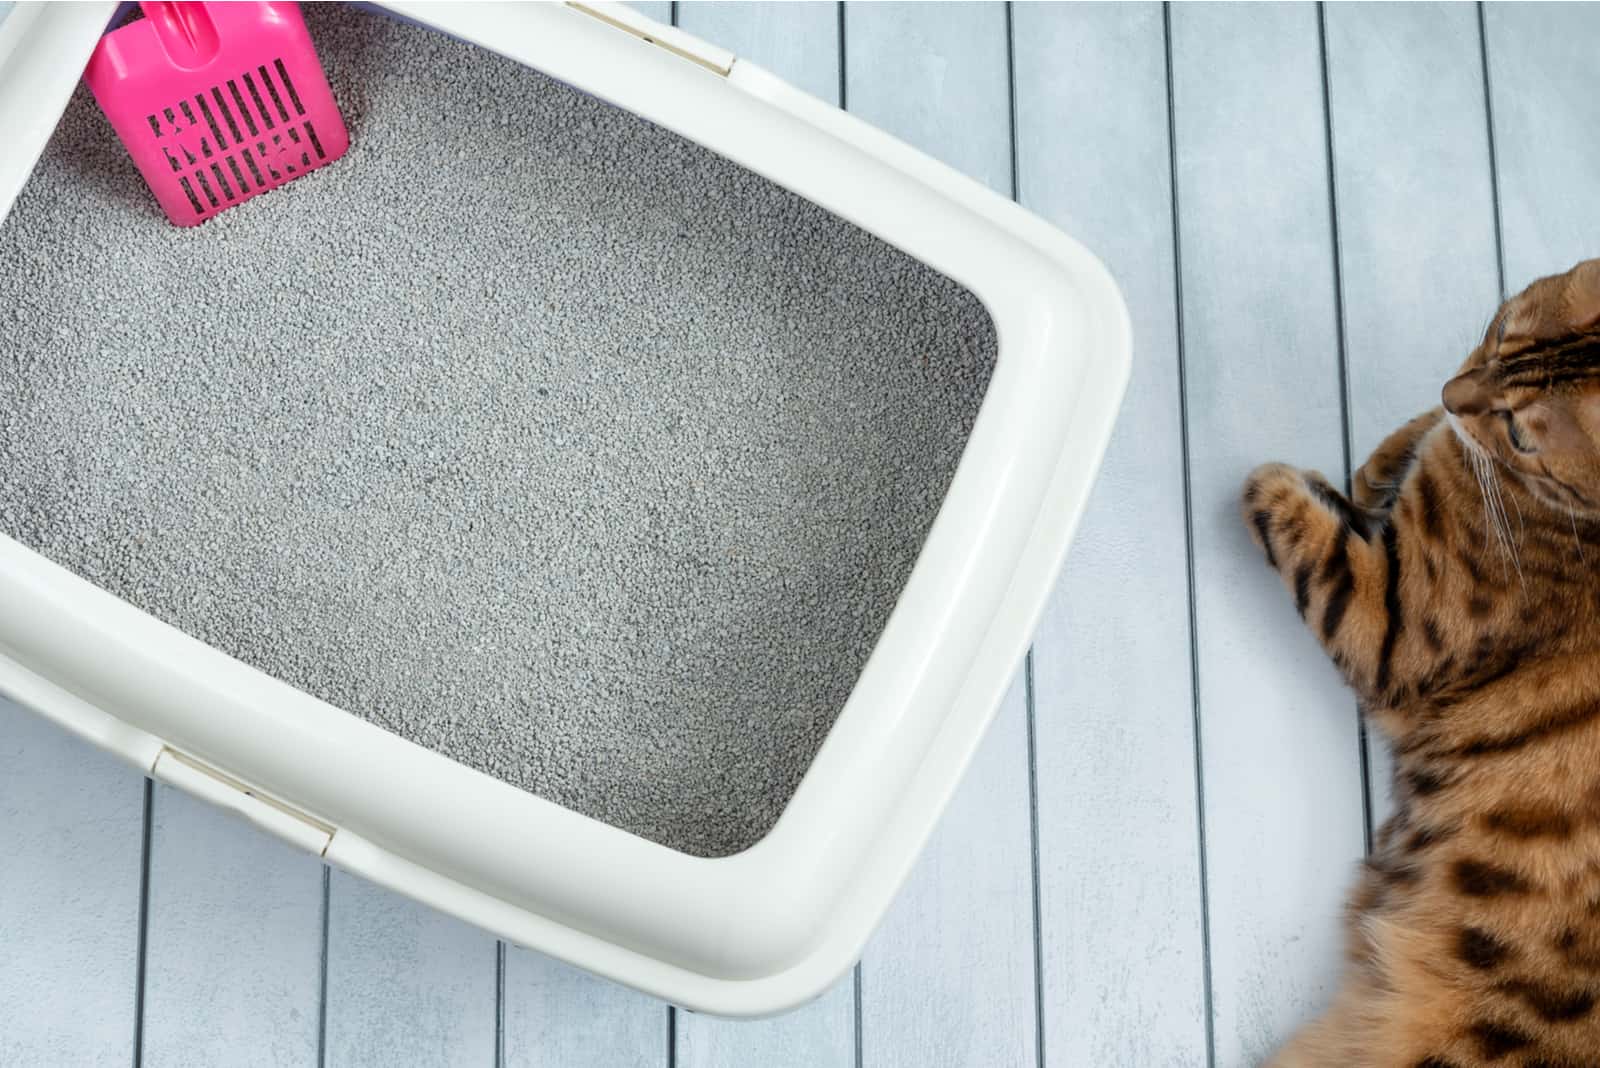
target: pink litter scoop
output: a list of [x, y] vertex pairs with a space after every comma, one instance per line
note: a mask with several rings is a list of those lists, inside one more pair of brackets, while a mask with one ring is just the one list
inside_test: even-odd
[[171, 222], [188, 227], [339, 158], [348, 148], [348, 135], [297, 4], [281, 0], [264, 3], [142, 2], [144, 17], [102, 37], [87, 67], [84, 79]]

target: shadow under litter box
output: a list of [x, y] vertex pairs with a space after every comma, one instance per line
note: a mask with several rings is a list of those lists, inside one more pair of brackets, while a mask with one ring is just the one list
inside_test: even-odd
[[375, 14], [310, 4], [306, 16], [353, 137], [346, 158], [190, 230], [169, 225], [86, 91], [81, 89], [0, 234], [0, 530], [174, 626], [276, 677], [437, 752], [572, 809], [689, 853], [724, 856], [755, 843], [775, 822], [851, 690], [902, 588], [955, 469], [993, 368], [996, 343], [989, 316], [966, 290], [846, 222], [693, 144], [499, 56]]

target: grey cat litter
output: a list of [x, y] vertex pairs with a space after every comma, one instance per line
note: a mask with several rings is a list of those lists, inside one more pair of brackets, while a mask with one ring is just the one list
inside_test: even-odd
[[378, 15], [310, 6], [305, 10], [353, 139], [346, 159], [190, 230], [169, 226], [87, 93], [80, 92], [0, 234], [0, 531], [224, 652], [408, 739], [565, 806], [686, 852], [722, 856], [750, 845], [774, 823], [839, 711], [893, 607], [951, 478], [992, 370], [996, 343], [989, 317], [967, 291], [850, 225], [688, 142], [499, 57]]

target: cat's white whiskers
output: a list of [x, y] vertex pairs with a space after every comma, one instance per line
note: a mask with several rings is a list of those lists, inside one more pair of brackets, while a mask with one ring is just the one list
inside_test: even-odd
[[1511, 534], [1506, 506], [1507, 496], [1497, 468], [1490, 462], [1490, 475], [1493, 483], [1505, 544], [1519, 577], [1519, 582], [1525, 583], [1520, 566], [1520, 542], [1525, 534], [1525, 526], [1519, 503], [1514, 492], [1510, 496], [1511, 504], [1518, 512], [1518, 532], [1515, 538]]
[[1470, 442], [1469, 451], [1485, 508], [1486, 521], [1503, 555], [1502, 564], [1503, 570], [1507, 558], [1519, 576], [1519, 581], [1523, 579], [1516, 544], [1511, 537], [1503, 493], [1494, 461], [1474, 442]]
[[1448, 413], [1447, 417], [1452, 430], [1462, 445], [1480, 490], [1484, 505], [1487, 549], [1487, 539], [1491, 535], [1503, 554], [1502, 562], [1503, 574], [1507, 558], [1518, 574], [1519, 582], [1526, 583], [1521, 569], [1517, 543], [1525, 532], [1525, 526], [1519, 504], [1513, 494], [1512, 503], [1518, 512], [1519, 538], [1514, 540], [1511, 535], [1504, 494], [1501, 486], [1496, 462], [1476, 439], [1464, 429], [1453, 413]]

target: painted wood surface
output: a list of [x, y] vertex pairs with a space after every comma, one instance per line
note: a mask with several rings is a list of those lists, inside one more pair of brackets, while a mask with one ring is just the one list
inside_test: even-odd
[[489, 1066], [495, 1059], [497, 1009], [496, 940], [489, 934], [341, 871], [330, 870], [325, 1020], [324, 1063], [333, 1068], [381, 1068], [408, 1063], [435, 1066]]
[[323, 869], [319, 860], [252, 827], [239, 818], [165, 785], [156, 785], [153, 796], [143, 1026], [143, 1064], [157, 1066], [305, 1065], [317, 1061], [321, 1020]]
[[701, 1068], [714, 1065], [723, 1068], [847, 1068], [855, 1064], [855, 1007], [856, 977], [853, 971], [817, 1000], [794, 1011], [770, 1019], [751, 1021], [728, 1021], [686, 1012], [677, 1013], [675, 1068]]
[[1600, 255], [1600, 135], [1600, 96], [1595, 83], [1595, 58], [1600, 42], [1600, 6], [1537, 4], [1484, 7], [1507, 288], [1516, 293], [1537, 277], [1565, 270], [1580, 260]]
[[0, 697], [0, 1065], [126, 1064], [134, 1047], [144, 782], [139, 773], [6, 699]]
[[1182, 326], [1186, 382], [1215, 1056], [1220, 1065], [1255, 1063], [1332, 994], [1341, 952], [1339, 921], [1345, 888], [1365, 847], [1360, 748], [1354, 704], [1276, 576], [1249, 542], [1239, 516], [1238, 495], [1246, 473], [1262, 461], [1279, 460], [1336, 474], [1344, 467], [1331, 221], [1317, 10], [1312, 6], [1183, 4], [1171, 9]]
[[[774, 1068], [840, 1068], [854, 1064], [856, 1041], [855, 976], [852, 972], [824, 996], [798, 1010], [767, 1021], [728, 1021], [691, 1013], [676, 1014], [676, 1068], [742, 1068], [752, 1065]], [[678, 25], [690, 33], [726, 48], [829, 103], [839, 104], [841, 30], [838, 4], [814, 2], [772, 3], [689, 2], [678, 5]]]
[[904, 888], [869, 944], [860, 967], [860, 1037], [863, 1065], [965, 1066], [979, 1064], [1001, 1068], [1037, 1063], [1035, 983], [1028, 796], [1025, 686], [1020, 678], [1013, 686], [963, 782]]
[[[867, 1065], [891, 1064], [1008, 1066], [1036, 1063], [1035, 992], [1028, 715], [1025, 685], [1014, 684], [943, 821], [866, 953], [860, 971], [862, 1061]], [[849, 110], [1006, 195], [1011, 192], [1010, 95], [1006, 10], [998, 5], [955, 3], [928, 5], [883, 3], [845, 7], [845, 100]]]
[[737, 57], [754, 63], [830, 104], [839, 104], [840, 74], [840, 29], [839, 4], [814, 0], [794, 0], [790, 2], [724, 2], [720, 0], [688, 0], [677, 7], [677, 25], [687, 32], [732, 51]]
[[629, 0], [627, 6], [660, 23], [672, 25], [672, 18], [673, 4], [667, 0]]
[[669, 1064], [669, 1008], [657, 1001], [544, 956], [510, 946], [505, 955], [504, 1036], [504, 1065], [520, 1068], [655, 1068]]
[[1131, 313], [1136, 356], [1129, 390], [1091, 502], [1035, 641], [1033, 658], [1037, 756], [1044, 1059], [1047, 1064], [1203, 1065], [1206, 1040], [1201, 861], [1197, 814], [1181, 409], [1176, 319], [1163, 12], [1157, 5], [1019, 5], [1014, 14], [1019, 200], [1095, 250], [1119, 281]]
[[[1357, 468], [1388, 433], [1438, 402], [1440, 388], [1477, 342], [1499, 299], [1495, 222], [1478, 17], [1474, 6], [1397, 4], [1358, 9], [1332, 5], [1325, 8], [1328, 79], [1344, 315], [1351, 464]], [[1386, 743], [1374, 732], [1368, 735], [1370, 806], [1375, 826], [1389, 815], [1391, 763]]]

